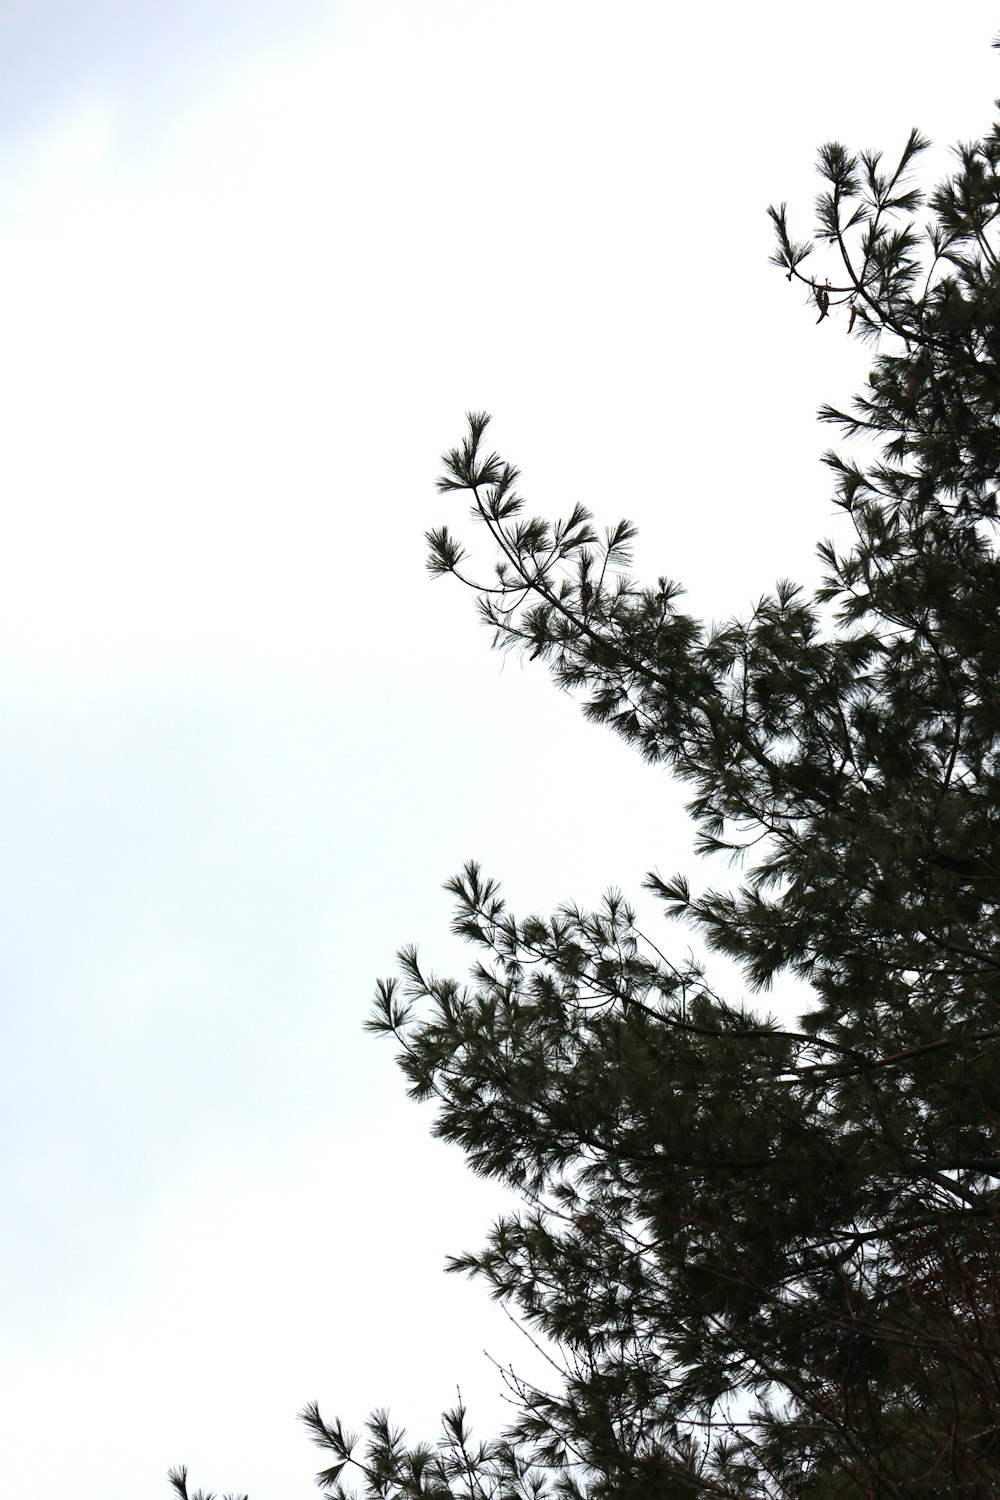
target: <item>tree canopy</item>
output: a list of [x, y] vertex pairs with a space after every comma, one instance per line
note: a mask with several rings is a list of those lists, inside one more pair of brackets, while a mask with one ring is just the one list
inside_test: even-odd
[[331, 1462], [318, 1478], [336, 1496], [481, 1500], [536, 1496], [916, 1497], [993, 1495], [1000, 1472], [1000, 926], [1000, 563], [995, 544], [1000, 458], [1000, 128], [958, 150], [953, 174], [925, 199], [911, 178], [925, 141], [913, 131], [897, 163], [827, 144], [813, 239], [793, 239], [784, 205], [773, 210], [776, 265], [807, 291], [813, 312], [873, 346], [869, 381], [849, 409], [820, 412], [849, 439], [874, 438], [874, 456], [825, 454], [855, 539], [845, 551], [821, 544], [826, 579], [812, 596], [783, 581], [748, 616], [711, 628], [683, 611], [681, 588], [666, 576], [644, 585], [629, 576], [631, 523], [599, 529], [579, 505], [562, 521], [531, 515], [517, 491], [518, 470], [485, 444], [489, 417], [471, 413], [465, 438], [445, 456], [441, 492], [466, 495], [497, 556], [489, 577], [476, 576], [451, 525], [428, 533], [430, 570], [470, 586], [497, 650], [523, 650], [580, 700], [583, 711], [688, 784], [699, 852], [729, 858], [732, 874], [700, 896], [682, 874], [646, 879], [665, 909], [739, 964], [754, 994], [785, 971], [809, 987], [806, 1013], [790, 1028], [749, 999], [719, 995], [705, 969], [639, 930], [630, 903], [613, 891], [596, 912], [565, 905], [549, 917], [514, 915], [496, 883], [472, 863], [451, 881], [456, 929], [478, 952], [466, 982], [435, 976], [406, 948], [398, 977], [380, 982], [370, 1030], [393, 1038], [412, 1096], [433, 1103], [435, 1133], [460, 1145], [473, 1169], [516, 1190], [523, 1206], [498, 1220], [480, 1252], [455, 1257], [450, 1268], [477, 1277], [553, 1355], [549, 1389], [509, 1375], [515, 1419], [499, 1439], [475, 1443], [462, 1408], [447, 1413], [437, 1442], [415, 1444], [377, 1412], [360, 1439], [310, 1405], [302, 1415]]

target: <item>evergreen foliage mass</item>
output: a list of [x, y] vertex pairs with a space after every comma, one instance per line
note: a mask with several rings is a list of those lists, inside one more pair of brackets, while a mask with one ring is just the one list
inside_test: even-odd
[[497, 555], [488, 580], [468, 574], [465, 547], [448, 526], [429, 534], [430, 569], [469, 584], [497, 648], [528, 652], [599, 721], [689, 784], [701, 852], [732, 856], [736, 873], [724, 888], [693, 896], [685, 876], [647, 878], [666, 910], [740, 965], [754, 993], [784, 971], [805, 980], [811, 1003], [792, 1028], [748, 1002], [718, 995], [701, 967], [659, 951], [616, 892], [598, 910], [516, 918], [493, 881], [472, 863], [452, 881], [456, 930], [479, 951], [467, 983], [434, 977], [405, 949], [399, 977], [380, 983], [370, 1029], [393, 1038], [412, 1095], [434, 1102], [436, 1133], [460, 1145], [474, 1170], [517, 1190], [523, 1207], [496, 1222], [483, 1248], [451, 1263], [480, 1280], [553, 1355], [550, 1388], [507, 1375], [515, 1419], [499, 1440], [474, 1443], [462, 1408], [447, 1413], [439, 1440], [416, 1446], [377, 1412], [359, 1439], [309, 1406], [303, 1418], [331, 1460], [319, 1482], [338, 1498], [354, 1483], [371, 1500], [512, 1500], [520, 1496], [629, 1497], [988, 1497], [1000, 1488], [1000, 767], [1000, 562], [995, 543], [1000, 464], [1000, 129], [958, 150], [954, 172], [926, 201], [911, 180], [925, 142], [914, 131], [897, 164], [826, 145], [814, 239], [794, 240], [783, 207], [773, 210], [777, 267], [806, 290], [813, 312], [872, 344], [872, 373], [850, 410], [820, 413], [849, 437], [874, 438], [868, 457], [825, 455], [855, 539], [845, 551], [822, 545], [825, 582], [812, 598], [784, 581], [746, 618], [710, 628], [682, 611], [680, 588], [665, 576], [646, 586], [629, 576], [630, 523], [599, 532], [579, 506], [562, 522], [528, 515], [515, 468], [486, 447], [487, 416], [471, 414], [465, 439], [445, 457], [441, 491], [466, 494]]

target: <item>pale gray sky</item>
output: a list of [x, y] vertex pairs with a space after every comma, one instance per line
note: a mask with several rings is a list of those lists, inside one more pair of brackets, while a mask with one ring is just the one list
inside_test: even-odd
[[0, 213], [3, 549], [0, 553], [0, 1000], [5, 1024], [0, 1076], [0, 1426], [6, 1491], [22, 1500], [164, 1497], [167, 1466], [186, 1461], [198, 1483], [267, 1500], [310, 1494], [317, 1459], [294, 1415], [308, 1398], [357, 1422], [377, 1403], [427, 1435], [458, 1384], [483, 1425], [497, 1420], [496, 1379], [481, 1351], [523, 1359], [517, 1337], [477, 1288], [442, 1276], [443, 1255], [478, 1243], [497, 1199], [427, 1134], [430, 1116], [408, 1105], [389, 1051], [361, 1034], [374, 979], [410, 939], [439, 967], [461, 966], [440, 884], [471, 855], [500, 877], [519, 910], [597, 899], [609, 883], [637, 893], [644, 869], [690, 864], [680, 793], [553, 692], [538, 670], [490, 655], [469, 598], [424, 576], [422, 532], [463, 509], [433, 493], [439, 453], [461, 436], [466, 408], [493, 409], [496, 444], [522, 468], [527, 499], [551, 515], [581, 500], [608, 522], [626, 513], [641, 526], [638, 571], [681, 578], [697, 610], [743, 611], [779, 574], [814, 580], [814, 541], [834, 527], [815, 407], [851, 393], [865, 360], [833, 320], [817, 329], [798, 295], [768, 265], [767, 202], [787, 197], [808, 226], [815, 146], [831, 137], [897, 149], [915, 122], [944, 145], [987, 128], [998, 84], [985, 7], [889, 6], [672, 8], [647, 0], [410, 0], [172, 0], [6, 0], [0, 15]]

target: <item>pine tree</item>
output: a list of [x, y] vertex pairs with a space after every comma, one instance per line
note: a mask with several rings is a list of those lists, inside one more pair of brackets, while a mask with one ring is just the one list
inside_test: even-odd
[[435, 1103], [435, 1132], [462, 1147], [473, 1169], [518, 1191], [524, 1207], [500, 1219], [480, 1252], [455, 1259], [551, 1348], [562, 1372], [547, 1390], [510, 1376], [517, 1418], [501, 1440], [474, 1445], [461, 1408], [447, 1414], [439, 1443], [414, 1446], [378, 1412], [361, 1440], [307, 1407], [306, 1424], [334, 1461], [319, 1480], [340, 1497], [354, 1464], [366, 1497], [572, 1497], [987, 1497], [1000, 1483], [1000, 768], [1000, 562], [995, 545], [1000, 458], [1000, 129], [958, 151], [955, 173], [924, 202], [909, 175], [926, 143], [914, 131], [892, 169], [876, 154], [823, 147], [815, 242], [793, 240], [783, 206], [773, 211], [777, 266], [807, 290], [814, 311], [874, 346], [870, 380], [849, 411], [823, 409], [822, 420], [878, 441], [876, 462], [825, 455], [857, 540], [845, 552], [821, 545], [826, 580], [812, 598], [784, 581], [745, 618], [710, 629], [681, 610], [681, 589], [664, 576], [644, 587], [629, 576], [630, 523], [599, 532], [581, 507], [557, 523], [527, 515], [514, 467], [486, 447], [487, 416], [471, 414], [465, 441], [446, 455], [442, 492], [465, 493], [496, 548], [495, 574], [483, 584], [467, 576], [465, 548], [447, 526], [428, 534], [432, 574], [454, 574], [473, 588], [496, 648], [526, 651], [581, 700], [583, 710], [690, 785], [699, 852], [733, 859], [736, 883], [693, 896], [684, 875], [647, 880], [666, 910], [740, 965], [754, 993], [789, 972], [809, 986], [807, 1013], [789, 1028], [747, 1001], [722, 998], [700, 967], [659, 950], [617, 892], [594, 913], [566, 905], [549, 918], [514, 916], [494, 882], [472, 863], [452, 881], [456, 930], [479, 951], [468, 983], [434, 977], [405, 949], [398, 978], [380, 983], [371, 1030], [394, 1038], [412, 1095]]

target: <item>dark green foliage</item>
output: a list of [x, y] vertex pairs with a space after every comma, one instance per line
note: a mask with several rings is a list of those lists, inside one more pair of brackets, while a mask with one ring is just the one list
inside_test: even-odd
[[[494, 580], [477, 590], [495, 644], [545, 659], [559, 685], [580, 694], [585, 711], [691, 784], [700, 850], [739, 856], [745, 871], [734, 887], [692, 898], [685, 879], [649, 876], [650, 887], [763, 990], [780, 970], [808, 980], [814, 1001], [795, 1030], [718, 997], [695, 967], [673, 964], [639, 932], [624, 901], [519, 922], [473, 864], [453, 883], [459, 931], [482, 951], [468, 986], [425, 976], [413, 951], [402, 954], [403, 979], [381, 985], [373, 1028], [394, 1034], [414, 1096], [437, 1101], [437, 1132], [461, 1145], [474, 1169], [520, 1190], [526, 1207], [496, 1225], [484, 1249], [452, 1264], [480, 1278], [556, 1349], [564, 1374], [551, 1393], [522, 1385], [511, 1440], [557, 1490], [574, 1482], [596, 1495], [980, 1495], [999, 1476], [1000, 1370], [997, 1161], [1000, 857], [1000, 564], [992, 541], [1000, 458], [1000, 277], [989, 231], [1000, 201], [1000, 133], [960, 152], [958, 173], [932, 197], [929, 233], [917, 227], [921, 198], [906, 178], [924, 143], [914, 131], [895, 170], [833, 144], [822, 151], [818, 241], [832, 250], [836, 271], [805, 280], [810, 246], [789, 239], [784, 209], [775, 212], [778, 264], [807, 284], [821, 318], [838, 315], [878, 346], [869, 385], [852, 412], [822, 416], [883, 441], [871, 467], [828, 455], [857, 543], [843, 555], [824, 545], [827, 580], [814, 600], [784, 582], [750, 616], [710, 630], [680, 610], [678, 587], [664, 577], [645, 589], [627, 577], [629, 523], [598, 535], [580, 508], [561, 524], [526, 517], [514, 468], [484, 448], [486, 417], [473, 415], [465, 442], [446, 456], [442, 490], [467, 490], [499, 553]], [[432, 571], [461, 573], [464, 553], [445, 530], [429, 535]]]
[[[308, 1409], [305, 1420], [336, 1461], [321, 1479], [340, 1497], [343, 1466], [358, 1464], [365, 1496], [751, 1497], [988, 1497], [1000, 1487], [1000, 767], [1000, 562], [995, 545], [1000, 457], [1000, 128], [959, 151], [955, 174], [929, 198], [930, 224], [907, 174], [925, 144], [914, 131], [896, 168], [832, 144], [821, 151], [817, 244], [791, 240], [784, 207], [774, 211], [778, 266], [807, 286], [815, 310], [874, 344], [870, 382], [849, 413], [824, 409], [823, 418], [878, 441], [874, 463], [826, 455], [857, 538], [846, 552], [822, 545], [827, 580], [814, 598], [783, 582], [749, 616], [711, 629], [682, 612], [676, 583], [636, 584], [626, 573], [633, 528], [624, 521], [600, 535], [580, 507], [562, 524], [527, 517], [513, 467], [484, 448], [487, 417], [472, 415], [465, 441], [446, 456], [442, 491], [467, 491], [499, 557], [487, 584], [464, 575], [465, 550], [445, 528], [429, 534], [431, 570], [470, 582], [497, 647], [527, 650], [600, 721], [689, 784], [700, 852], [732, 856], [736, 883], [693, 897], [683, 876], [647, 878], [667, 910], [740, 965], [755, 992], [786, 971], [809, 984], [810, 1007], [795, 1028], [718, 995], [695, 964], [673, 962], [639, 930], [627, 902], [612, 892], [601, 909], [519, 919], [473, 863], [452, 882], [458, 931], [480, 951], [468, 984], [432, 977], [406, 949], [400, 978], [380, 984], [372, 1030], [393, 1035], [413, 1096], [434, 1102], [436, 1132], [461, 1146], [474, 1169], [519, 1191], [524, 1207], [496, 1223], [483, 1249], [451, 1263], [483, 1281], [550, 1350], [559, 1367], [549, 1391], [510, 1376], [517, 1417], [501, 1441], [473, 1449], [459, 1410], [434, 1448], [412, 1447], [378, 1414], [362, 1444]], [[821, 251], [832, 263], [806, 276]]]
[[486, 1444], [473, 1441], [462, 1403], [442, 1415], [442, 1436], [434, 1447], [423, 1444], [408, 1448], [404, 1431], [391, 1427], [387, 1411], [374, 1412], [367, 1423], [364, 1458], [351, 1457], [361, 1440], [358, 1435], [345, 1432], [338, 1420], [331, 1426], [324, 1422], [315, 1403], [310, 1403], [300, 1414], [316, 1444], [334, 1456], [334, 1465], [317, 1475], [317, 1482], [338, 1496], [345, 1495], [339, 1475], [350, 1462], [361, 1471], [367, 1493], [380, 1496], [417, 1495], [442, 1500], [538, 1500], [545, 1488], [544, 1480], [534, 1465], [524, 1459], [513, 1444], [504, 1440]]
[[[181, 1466], [168, 1472], [168, 1480], [180, 1500], [215, 1500], [215, 1496], [200, 1489], [194, 1492], [189, 1492], [187, 1484], [187, 1470], [185, 1466]], [[241, 1496], [227, 1495], [224, 1500], [249, 1500], [246, 1495]]]

